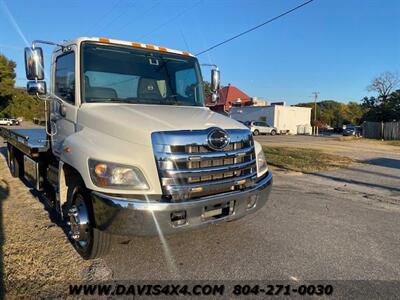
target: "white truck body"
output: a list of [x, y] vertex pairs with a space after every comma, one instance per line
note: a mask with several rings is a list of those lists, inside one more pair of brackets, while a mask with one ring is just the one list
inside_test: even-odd
[[[272, 186], [272, 175], [267, 166], [261, 146], [253, 140], [249, 129], [239, 122], [216, 113], [205, 107], [202, 92], [202, 81], [197, 60], [188, 53], [156, 46], [101, 38], [80, 38], [58, 46], [52, 56], [52, 91], [46, 100], [50, 106], [46, 129], [1, 131], [8, 144], [10, 168], [14, 176], [25, 177], [35, 188], [54, 195], [53, 205], [69, 223], [71, 241], [83, 258], [88, 259], [103, 255], [109, 245], [109, 234], [130, 235], [148, 235], [172, 233], [239, 218], [256, 211], [266, 203]], [[45, 93], [45, 86], [41, 81], [43, 77], [38, 70], [29, 69], [28, 80], [34, 72], [36, 80], [28, 82], [28, 91], [40, 95]], [[40, 57], [40, 51], [33, 47], [26, 52], [28, 68], [36, 63], [30, 52]], [[130, 85], [123, 84], [129, 79]]]

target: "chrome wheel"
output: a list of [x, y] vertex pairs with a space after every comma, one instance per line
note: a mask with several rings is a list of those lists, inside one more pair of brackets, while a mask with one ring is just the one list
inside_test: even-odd
[[82, 195], [78, 194], [76, 196], [75, 202], [68, 211], [70, 230], [69, 234], [70, 238], [76, 242], [79, 247], [84, 248], [88, 245], [90, 237], [90, 230], [88, 210]]

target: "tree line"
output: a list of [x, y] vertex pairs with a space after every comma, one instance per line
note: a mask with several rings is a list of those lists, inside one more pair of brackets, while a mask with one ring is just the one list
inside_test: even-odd
[[[364, 97], [360, 103], [354, 102], [343, 103], [332, 100], [317, 102], [317, 121], [315, 125], [321, 127], [328, 125], [337, 128], [347, 124], [360, 125], [363, 121], [381, 122], [400, 121], [400, 90], [398, 89], [400, 84], [400, 79], [398, 73], [389, 72], [385, 72], [373, 79], [367, 87], [367, 91], [375, 92], [377, 96]], [[307, 103], [300, 103], [295, 106], [312, 107], [312, 116], [314, 116], [314, 101]]]
[[15, 88], [15, 81], [16, 75], [15, 71], [16, 63], [0, 53], [0, 117], [23, 117], [24, 119], [43, 118], [43, 105], [42, 101], [27, 94], [26, 90], [23, 88]]

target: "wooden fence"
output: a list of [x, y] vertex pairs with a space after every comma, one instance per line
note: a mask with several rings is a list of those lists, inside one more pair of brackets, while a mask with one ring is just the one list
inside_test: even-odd
[[364, 122], [362, 126], [363, 130], [363, 136], [367, 138], [371, 138], [389, 140], [399, 140], [400, 138], [400, 122]]

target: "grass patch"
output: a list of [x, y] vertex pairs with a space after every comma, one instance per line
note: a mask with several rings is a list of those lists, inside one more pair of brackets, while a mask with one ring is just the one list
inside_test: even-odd
[[386, 141], [386, 144], [389, 145], [396, 146], [400, 146], [400, 140], [392, 140], [390, 141]]
[[336, 137], [335, 140], [342, 141], [342, 142], [351, 141], [359, 141], [368, 143], [372, 143], [384, 145], [399, 146], [400, 146], [400, 140], [385, 140], [368, 138], [363, 138], [351, 136], [339, 136], [341, 137]]
[[267, 163], [270, 165], [290, 170], [308, 173], [318, 171], [328, 170], [328, 169], [345, 167], [354, 162], [351, 158], [330, 154], [328, 154], [316, 149], [299, 148], [287, 147], [263, 147], [266, 157]]
[[339, 141], [351, 141], [358, 140], [362, 139], [360, 137], [350, 136], [341, 136], [334, 138]]

